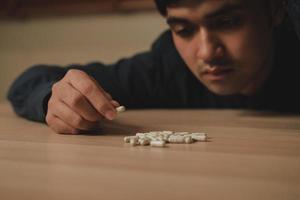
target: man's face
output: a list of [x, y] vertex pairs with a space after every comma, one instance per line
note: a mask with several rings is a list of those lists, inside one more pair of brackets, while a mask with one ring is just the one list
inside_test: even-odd
[[267, 76], [270, 65], [272, 42], [272, 29], [262, 4], [255, 0], [203, 0], [196, 3], [184, 4], [173, 6], [167, 8], [167, 21], [171, 28], [175, 45], [181, 56], [191, 71], [208, 89], [217, 94], [222, 95], [240, 94], [251, 95], [259, 89]]

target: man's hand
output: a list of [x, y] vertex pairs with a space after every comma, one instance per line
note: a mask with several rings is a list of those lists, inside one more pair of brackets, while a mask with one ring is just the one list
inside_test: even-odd
[[93, 130], [97, 128], [99, 124], [99, 121], [105, 118], [111, 120], [117, 115], [115, 107], [119, 107], [119, 103], [113, 100], [111, 96], [106, 92], [103, 89], [95, 80], [84, 72], [79, 70], [72, 69], [67, 72], [63, 79], [54, 84], [52, 88], [52, 94], [48, 102], [48, 109], [46, 119], [47, 124], [56, 132], [66, 134], [77, 134], [82, 131]]

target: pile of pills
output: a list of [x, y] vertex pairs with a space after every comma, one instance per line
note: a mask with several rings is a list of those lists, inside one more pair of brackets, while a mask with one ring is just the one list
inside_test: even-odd
[[[167, 142], [168, 143], [181, 143], [190, 144], [197, 141], [207, 141], [207, 134], [205, 133], [195, 133], [183, 132], [163, 131], [153, 131], [149, 132], [143, 133], [138, 133], [137, 132], [135, 136], [128, 136], [124, 137], [124, 142], [129, 143], [133, 146], [141, 145], [144, 146], [149, 145], [155, 147], [165, 147]], [[121, 113], [125, 111], [126, 110], [124, 106], [120, 106], [116, 108], [117, 113]]]
[[195, 133], [183, 132], [163, 131], [150, 131], [152, 132], [142, 133], [138, 133], [137, 132], [135, 136], [128, 136], [124, 137], [124, 141], [125, 143], [129, 143], [133, 146], [141, 145], [144, 146], [149, 145], [155, 147], [165, 147], [167, 142], [168, 143], [179, 143], [184, 144], [182, 143], [188, 144], [199, 141], [207, 141], [207, 134], [205, 133]]

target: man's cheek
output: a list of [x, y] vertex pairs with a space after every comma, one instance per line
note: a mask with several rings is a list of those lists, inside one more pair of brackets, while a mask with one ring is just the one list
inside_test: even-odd
[[224, 41], [224, 45], [226, 50], [229, 55], [237, 57], [241, 55], [239, 54], [243, 54], [243, 53], [249, 44], [251, 44], [251, 41], [249, 41], [250, 39], [248, 35], [243, 33], [237, 33], [239, 34], [234, 34], [230, 36], [225, 38], [223, 41]]
[[179, 53], [181, 57], [189, 67], [194, 65], [194, 64], [196, 61], [195, 53], [193, 52], [192, 48], [187, 48], [189, 47], [185, 45], [180, 43], [177, 43], [176, 46], [177, 50]]

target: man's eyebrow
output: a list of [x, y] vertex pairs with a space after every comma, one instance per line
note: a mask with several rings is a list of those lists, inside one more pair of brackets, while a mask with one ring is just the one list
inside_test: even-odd
[[237, 4], [227, 4], [219, 9], [218, 9], [215, 11], [204, 16], [204, 18], [214, 18], [218, 16], [222, 16], [227, 14], [238, 10], [242, 10], [245, 9], [245, 6], [241, 4], [235, 3]]
[[166, 21], [167, 21], [167, 24], [171, 26], [177, 24], [191, 24], [191, 22], [187, 19], [179, 17], [168, 17]]

